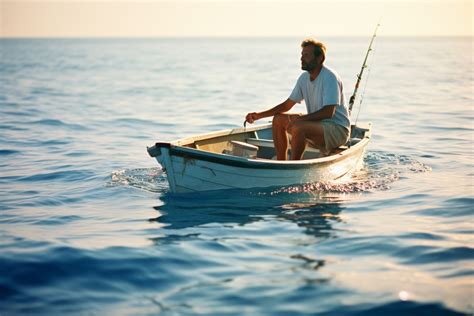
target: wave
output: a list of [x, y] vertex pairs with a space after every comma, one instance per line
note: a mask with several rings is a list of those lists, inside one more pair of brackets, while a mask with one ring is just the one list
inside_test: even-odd
[[25, 182], [44, 182], [42, 181], [48, 182], [54, 180], [59, 180], [71, 182], [76, 181], [83, 181], [91, 178], [97, 175], [94, 172], [86, 170], [72, 170], [68, 171], [64, 171], [52, 172], [48, 173], [36, 174], [28, 176], [20, 177], [15, 180]]
[[19, 151], [14, 150], [0, 149], [0, 156], [4, 156], [11, 155], [19, 154], [21, 152]]
[[[163, 258], [141, 251], [128, 248], [115, 247], [98, 252], [68, 247], [53, 247], [47, 244], [42, 246], [41, 251], [30, 252], [28, 256], [16, 256], [0, 255], [0, 271], [9, 271], [9, 273], [0, 275], [0, 292], [2, 296], [2, 312], [9, 314], [65, 314], [76, 313], [82, 309], [90, 311], [91, 306], [83, 303], [91, 298], [96, 305], [113, 304], [119, 301], [126, 301], [128, 296], [133, 292], [145, 292], [152, 288], [156, 291], [165, 289], [168, 280], [173, 278], [174, 282], [184, 281], [175, 272], [178, 263], [186, 261], [170, 254]], [[22, 242], [25, 248], [32, 247], [34, 242], [28, 240]], [[43, 295], [45, 291], [54, 295]]]
[[474, 203], [474, 198], [470, 197], [460, 197], [456, 198], [450, 198], [441, 202], [439, 206], [426, 208], [422, 208], [411, 212], [420, 215], [452, 218], [453, 217], [461, 217], [463, 216], [468, 217], [472, 216], [472, 212]]
[[406, 247], [399, 251], [394, 254], [397, 259], [406, 258], [405, 264], [427, 264], [434, 263], [438, 264], [441, 262], [449, 262], [472, 261], [474, 258], [474, 249], [469, 247], [459, 247], [445, 248], [426, 246], [412, 246], [410, 247]]
[[[16, 131], [28, 131], [28, 129], [26, 128], [22, 128], [15, 125], [4, 124], [0, 124], [0, 128], [1, 130]], [[14, 123], [12, 124], [16, 124], [18, 123]]]
[[66, 123], [61, 120], [53, 119], [42, 119], [40, 120], [34, 121], [27, 123], [30, 124], [41, 125], [57, 127], [62, 127], [75, 130], [81, 130], [86, 131], [84, 130], [89, 130], [89, 128], [79, 124]]
[[140, 119], [132, 118], [119, 118], [121, 119], [116, 119], [107, 123], [114, 124], [120, 124], [122, 125], [135, 127], [138, 126], [144, 126], [157, 127], [155, 126], [164, 127], [171, 127], [175, 126], [175, 124], [162, 122], [158, 123], [156, 121]]
[[390, 302], [373, 306], [364, 307], [360, 306], [355, 307], [356, 310], [352, 312], [348, 312], [347, 310], [341, 311], [336, 310], [326, 313], [319, 314], [322, 316], [336, 315], [359, 316], [378, 316], [382, 315], [387, 316], [400, 316], [398, 315], [411, 316], [427, 315], [434, 316], [454, 316], [469, 315], [467, 314], [450, 309], [439, 303], [427, 303], [412, 301], [404, 301], [402, 298], [401, 301]]

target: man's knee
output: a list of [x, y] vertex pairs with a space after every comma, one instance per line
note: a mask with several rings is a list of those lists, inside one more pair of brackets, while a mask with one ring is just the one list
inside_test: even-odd
[[275, 126], [283, 126], [287, 125], [288, 119], [287, 115], [283, 114], [277, 114], [275, 115], [274, 115], [272, 123]]
[[288, 130], [290, 122], [290, 119], [288, 115], [284, 114], [277, 114], [273, 117], [273, 121], [272, 122], [273, 128], [275, 128], [279, 130], [283, 130], [289, 132]]

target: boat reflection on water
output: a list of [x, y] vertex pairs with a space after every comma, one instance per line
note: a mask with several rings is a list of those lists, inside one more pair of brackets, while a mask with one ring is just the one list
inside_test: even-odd
[[160, 215], [150, 220], [164, 225], [164, 230], [177, 230], [215, 224], [224, 225], [238, 225], [242, 226], [268, 219], [284, 220], [292, 222], [303, 228], [305, 233], [323, 239], [331, 237], [333, 224], [341, 221], [339, 214], [344, 209], [343, 205], [345, 196], [341, 194], [330, 194], [326, 192], [291, 192], [292, 190], [278, 188], [259, 190], [230, 190], [179, 195], [173, 194], [165, 194], [159, 198], [162, 204], [154, 207]]

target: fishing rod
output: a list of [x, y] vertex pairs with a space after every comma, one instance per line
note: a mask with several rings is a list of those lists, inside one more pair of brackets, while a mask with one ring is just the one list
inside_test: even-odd
[[349, 105], [349, 113], [353, 112], [352, 111], [353, 105], [355, 101], [359, 86], [365, 68], [367, 68], [367, 62], [369, 54], [372, 50], [372, 45], [376, 36], [377, 31], [380, 25], [380, 23], [378, 23], [376, 27], [368, 48], [360, 73], [357, 76], [357, 80], [355, 86], [354, 92], [350, 98]]

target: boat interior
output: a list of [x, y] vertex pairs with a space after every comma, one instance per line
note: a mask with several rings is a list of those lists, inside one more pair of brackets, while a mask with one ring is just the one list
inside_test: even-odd
[[[275, 159], [275, 150], [272, 138], [272, 132], [271, 128], [260, 129], [245, 131], [241, 131], [237, 133], [230, 133], [218, 135], [211, 137], [198, 138], [190, 139], [189, 142], [184, 142], [179, 145], [192, 148], [204, 151], [221, 154], [237, 156], [249, 158], [266, 159]], [[338, 148], [330, 153], [329, 155], [337, 154], [358, 143], [361, 139], [365, 137], [369, 129], [352, 125], [351, 130], [351, 138], [347, 144]], [[303, 159], [313, 159], [328, 156], [328, 153], [325, 153], [314, 147], [308, 145], [304, 154]], [[291, 149], [288, 154], [291, 155]]]

